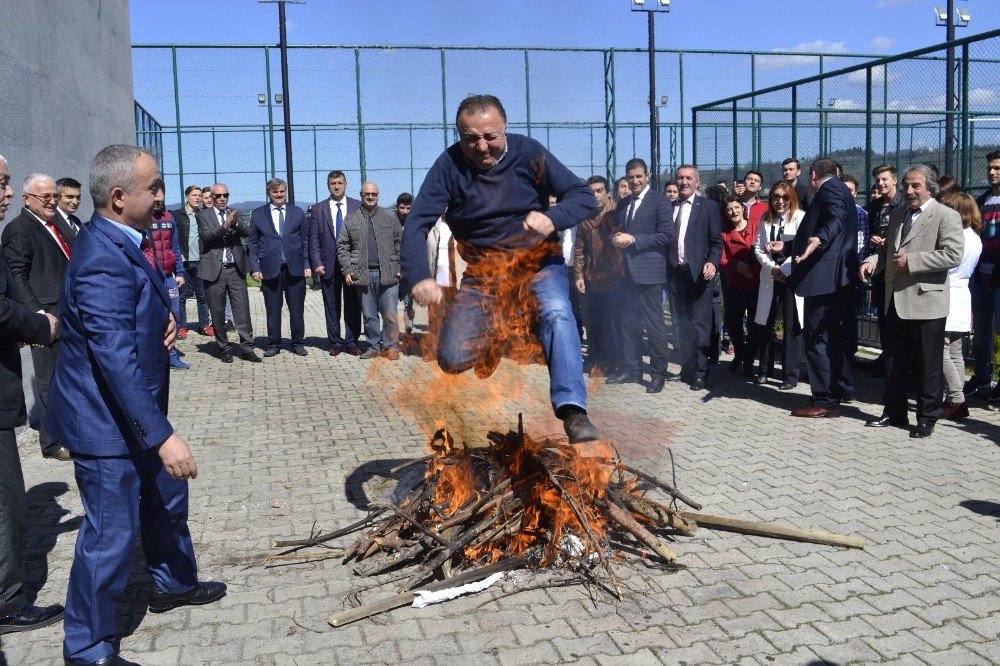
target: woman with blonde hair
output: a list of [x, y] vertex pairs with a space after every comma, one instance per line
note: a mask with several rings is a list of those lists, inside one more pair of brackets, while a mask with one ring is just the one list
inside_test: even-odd
[[755, 255], [761, 266], [755, 322], [760, 327], [756, 337], [759, 347], [760, 361], [754, 383], [765, 384], [774, 363], [774, 326], [779, 314], [783, 321], [783, 345], [782, 358], [783, 380], [779, 390], [789, 390], [797, 386], [803, 349], [802, 326], [804, 319], [804, 299], [796, 295], [785, 282], [791, 263], [791, 248], [799, 225], [805, 214], [798, 207], [798, 200], [793, 187], [782, 180], [771, 186], [767, 202], [767, 209], [760, 219], [755, 247]]
[[945, 326], [943, 375], [944, 373], [946, 396], [941, 418], [960, 420], [969, 415], [963, 391], [965, 379], [965, 363], [962, 351], [962, 343], [965, 335], [971, 331], [971, 294], [969, 288], [969, 280], [976, 268], [982, 249], [982, 243], [979, 234], [983, 227], [981, 214], [975, 200], [970, 195], [960, 192], [951, 192], [941, 197], [940, 202], [958, 212], [963, 222], [964, 251], [961, 264], [949, 270], [949, 312]]

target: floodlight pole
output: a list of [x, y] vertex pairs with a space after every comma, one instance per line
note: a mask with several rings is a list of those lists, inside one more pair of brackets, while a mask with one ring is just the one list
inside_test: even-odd
[[946, 54], [946, 93], [945, 146], [944, 166], [943, 173], [954, 175], [954, 156], [955, 130], [954, 126], [955, 100], [955, 88], [954, 84], [955, 66], [955, 50], [951, 43], [955, 38], [955, 13], [954, 0], [947, 0], [947, 10], [946, 39], [949, 44]]
[[655, 36], [654, 11], [647, 11], [648, 21], [648, 48], [649, 70], [649, 99], [650, 121], [650, 152], [651, 188], [655, 191], [659, 191], [659, 163], [657, 133], [657, 112], [655, 92]]
[[284, 133], [286, 165], [287, 191], [289, 204], [295, 205], [292, 141], [288, 65], [286, 27], [285, 0], [278, 1], [280, 39], [279, 43], [281, 58]]

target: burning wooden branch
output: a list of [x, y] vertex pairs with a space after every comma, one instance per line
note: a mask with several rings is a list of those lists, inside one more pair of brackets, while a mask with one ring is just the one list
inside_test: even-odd
[[[574, 447], [562, 439], [534, 439], [525, 434], [519, 418], [518, 431], [488, 433], [489, 448], [458, 447], [449, 433], [442, 429], [430, 440], [431, 455], [395, 469], [424, 464], [426, 473], [402, 502], [376, 506], [367, 518], [335, 532], [291, 541], [273, 541], [272, 546], [292, 549], [271, 559], [315, 559], [298, 551], [368, 527], [367, 531], [341, 551], [320, 552], [315, 560], [342, 554], [345, 562], [355, 561], [354, 573], [360, 576], [373, 576], [413, 566], [394, 597], [332, 615], [328, 622], [335, 627], [404, 605], [413, 600], [413, 590], [442, 590], [481, 580], [503, 570], [556, 566], [571, 568], [596, 581], [603, 575], [620, 600], [623, 596], [614, 564], [630, 551], [657, 555], [665, 565], [674, 565], [678, 555], [665, 540], [694, 535], [698, 527], [852, 548], [864, 548], [862, 539], [776, 525], [749, 522], [677, 510], [678, 501], [700, 511], [701, 505], [676, 489], [640, 469], [627, 466], [614, 457], [614, 450], [606, 445]], [[644, 494], [644, 485], [668, 495], [671, 504], [662, 503]]]

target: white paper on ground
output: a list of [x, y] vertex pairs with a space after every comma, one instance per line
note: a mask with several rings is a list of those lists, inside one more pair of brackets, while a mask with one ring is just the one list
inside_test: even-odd
[[483, 580], [452, 588], [436, 591], [418, 590], [414, 591], [415, 597], [412, 603], [412, 607], [417, 608], [422, 608], [432, 604], [450, 600], [462, 595], [466, 594], [479, 592], [488, 588], [504, 577], [505, 572], [499, 572], [491, 575]]

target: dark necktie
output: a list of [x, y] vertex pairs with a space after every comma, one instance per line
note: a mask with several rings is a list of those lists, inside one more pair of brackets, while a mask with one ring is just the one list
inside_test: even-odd
[[[278, 219], [278, 230], [279, 236], [283, 238], [283, 230], [285, 221], [284, 212], [284, 207], [280, 205], [277, 209], [279, 214]], [[281, 250], [281, 262], [284, 264], [286, 260], [285, 258], [284, 247], [282, 243]]]
[[335, 204], [337, 208], [336, 221], [336, 227], [335, 234], [336, 238], [339, 238], [344, 220], [342, 210], [342, 201]]
[[912, 228], [914, 218], [919, 214], [920, 210], [919, 208], [910, 211], [903, 225], [900, 240], [901, 243], [907, 236]]
[[[223, 263], [233, 263], [234, 261], [231, 243], [228, 234], [224, 234], [223, 238], [224, 242], [224, 254]], [[219, 213], [221, 224], [225, 225], [226, 211], [222, 209]]]
[[153, 248], [148, 239], [144, 237], [139, 245], [145, 258], [153, 270], [156, 271], [157, 267]]
[[58, 230], [54, 222], [50, 220], [45, 223], [47, 227], [56, 239], [67, 261], [71, 258], [71, 252], [69, 247]]

